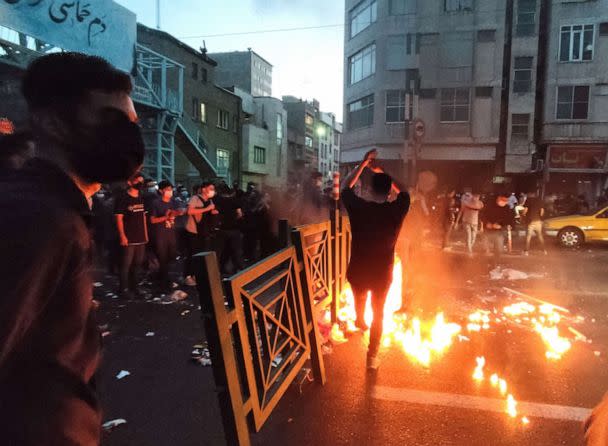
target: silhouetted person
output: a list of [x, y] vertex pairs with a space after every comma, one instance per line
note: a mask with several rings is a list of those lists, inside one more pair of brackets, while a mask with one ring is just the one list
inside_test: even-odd
[[19, 133], [3, 135], [0, 135], [0, 170], [5, 169], [12, 169], [16, 170], [22, 168], [25, 163], [34, 156], [34, 142], [30, 133], [24, 133]]
[[481, 217], [484, 226], [485, 234], [485, 240], [486, 252], [490, 253], [490, 247], [493, 247], [495, 263], [499, 261], [504, 250], [505, 240], [509, 228], [514, 226], [514, 212], [508, 207], [508, 197], [499, 194], [494, 202], [489, 203], [484, 209]]
[[547, 254], [543, 232], [543, 221], [545, 214], [544, 206], [542, 200], [537, 196], [536, 192], [530, 192], [524, 208], [523, 214], [526, 225], [526, 238], [524, 255], [528, 256], [532, 238], [535, 234], [537, 236], [545, 255]]
[[23, 78], [23, 92], [28, 105], [31, 129], [36, 142], [37, 158], [31, 160], [20, 170], [0, 175], [0, 214], [0, 253], [2, 257], [0, 279], [0, 444], [29, 446], [50, 445], [98, 445], [100, 440], [101, 410], [91, 382], [100, 361], [100, 336], [96, 322], [92, 289], [91, 239], [88, 225], [91, 216], [89, 202], [102, 184], [127, 180], [143, 163], [144, 147], [139, 128], [133, 123], [137, 118], [130, 95], [131, 77], [115, 69], [103, 59], [76, 53], [63, 52], [40, 57], [30, 65]]
[[[410, 199], [408, 194], [400, 191], [391, 178], [380, 169], [371, 165], [376, 155], [376, 150], [367, 153], [359, 166], [345, 179], [346, 185], [342, 192], [342, 200], [348, 212], [352, 234], [352, 251], [347, 273], [347, 278], [353, 289], [357, 317], [355, 325], [361, 329], [366, 329], [364, 315], [367, 293], [371, 291], [371, 301], [373, 312], [373, 320], [370, 332], [370, 341], [367, 357], [367, 368], [376, 370], [379, 366], [378, 353], [383, 329], [384, 307], [388, 291], [391, 285], [396, 243], [403, 221], [409, 209]], [[375, 172], [372, 178], [372, 201], [366, 201], [355, 194], [354, 188], [364, 170], [369, 167]], [[388, 198], [391, 190], [398, 194], [396, 200], [389, 202]]]

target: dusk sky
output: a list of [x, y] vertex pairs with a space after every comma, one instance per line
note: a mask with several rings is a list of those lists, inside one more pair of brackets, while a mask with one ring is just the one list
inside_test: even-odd
[[[190, 0], [161, 0], [161, 29], [170, 33], [197, 49], [205, 42], [209, 52], [244, 50], [250, 47], [273, 65], [273, 96], [280, 97], [288, 94], [305, 99], [319, 99], [322, 111], [333, 112], [342, 120], [343, 73], [343, 26], [283, 32], [261, 33], [232, 36], [185, 38], [189, 36], [203, 36], [244, 32], [333, 25], [342, 24], [344, 3], [340, 0], [232, 0], [212, 1]], [[116, 0], [122, 5], [135, 12], [139, 22], [151, 27], [156, 27], [156, 0]]]

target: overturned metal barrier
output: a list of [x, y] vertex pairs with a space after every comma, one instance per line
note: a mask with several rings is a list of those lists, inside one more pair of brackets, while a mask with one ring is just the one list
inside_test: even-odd
[[229, 445], [250, 445], [249, 426], [259, 431], [306, 362], [310, 358], [316, 383], [324, 384], [325, 376], [313, 298], [307, 289], [303, 290], [300, 280], [301, 276], [314, 276], [307, 271], [306, 261], [298, 260], [295, 247], [289, 247], [226, 280], [222, 284], [215, 253], [205, 253], [197, 256], [197, 284], [222, 415], [226, 440]]

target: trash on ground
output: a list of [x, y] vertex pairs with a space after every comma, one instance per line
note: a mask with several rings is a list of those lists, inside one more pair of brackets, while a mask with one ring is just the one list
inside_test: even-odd
[[508, 280], [512, 281], [517, 280], [525, 280], [531, 278], [539, 278], [544, 277], [540, 274], [529, 274], [525, 272], [509, 268], [501, 269], [500, 267], [496, 267], [496, 268], [490, 271], [490, 280]]
[[93, 286], [96, 288], [102, 287], [103, 285], [104, 284], [100, 282], [97, 282], [93, 283]]
[[185, 310], [180, 313], [182, 317], [183, 316], [184, 316], [190, 313], [190, 310]]
[[333, 354], [333, 346], [331, 342], [327, 342], [323, 344], [322, 345], [322, 354], [325, 355], [329, 355]]
[[119, 418], [120, 419], [116, 419], [108, 421], [102, 425], [102, 428], [107, 431], [109, 431], [118, 426], [127, 423], [125, 419]]
[[594, 351], [594, 355], [597, 357], [599, 357], [601, 354], [601, 352], [599, 351]]
[[185, 292], [181, 290], [175, 290], [171, 295], [171, 300], [176, 301], [180, 301], [185, 299], [188, 297], [188, 293]]
[[283, 361], [282, 355], [280, 354], [278, 354], [272, 362], [272, 367], [278, 367]]
[[101, 334], [102, 338], [104, 338], [110, 335], [112, 333], [109, 331], [103, 331]]
[[116, 379], [120, 380], [128, 376], [132, 374], [128, 371], [126, 370], [122, 370], [116, 375]]
[[151, 337], [155, 336], [155, 332], [150, 332], [152, 331], [148, 332], [147, 332], [145, 336], [147, 337]]

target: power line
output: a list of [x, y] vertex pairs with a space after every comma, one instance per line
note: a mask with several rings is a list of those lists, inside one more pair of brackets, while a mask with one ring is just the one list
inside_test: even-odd
[[203, 38], [222, 37], [244, 35], [257, 34], [270, 33], [283, 32], [296, 31], [307, 30], [322, 29], [331, 28], [344, 27], [344, 24], [334, 24], [332, 25], [327, 25], [304, 27], [285, 28], [279, 29], [261, 30], [242, 32], [231, 33], [221, 34], [205, 35], [191, 36], [179, 36], [176, 38], [183, 39], [198, 39]]

